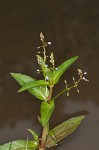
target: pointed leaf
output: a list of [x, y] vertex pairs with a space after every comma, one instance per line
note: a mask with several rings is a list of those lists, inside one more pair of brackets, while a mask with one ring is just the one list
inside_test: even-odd
[[72, 118], [62, 123], [54, 128], [55, 129], [50, 130], [48, 135], [46, 147], [51, 147], [56, 145], [59, 141], [63, 139], [69, 135], [78, 128], [78, 127], [81, 122], [85, 117], [84, 115], [82, 116], [80, 116]]
[[29, 76], [19, 73], [11, 73], [12, 77], [22, 86], [26, 83], [30, 82], [31, 81], [35, 81], [35, 79]]
[[44, 80], [37, 80], [29, 82], [24, 85], [23, 86], [18, 92], [22, 92], [29, 89], [39, 86], [43, 86], [42, 85], [44, 86], [49, 85], [49, 82]]
[[62, 75], [71, 64], [72, 64], [77, 60], [78, 56], [76, 56], [67, 60], [59, 66], [58, 65], [57, 70], [54, 70], [53, 73], [53, 80], [54, 84], [56, 84]]
[[30, 129], [27, 130], [32, 134], [32, 135], [34, 139], [34, 140], [38, 142], [38, 136], [35, 131], [34, 131]]
[[[47, 98], [49, 94], [49, 91], [47, 87], [46, 86], [42, 87], [44, 86], [38, 86], [40, 87], [35, 87], [31, 89], [28, 89], [28, 93], [29, 92], [37, 98], [41, 100], [46, 100], [46, 96]], [[35, 81], [36, 80], [31, 77], [20, 73], [11, 73], [12, 77], [22, 86], [23, 86], [27, 83]]]
[[38, 143], [35, 141], [30, 141], [22, 140], [18, 140], [16, 141], [10, 142], [0, 146], [0, 150], [9, 150], [10, 147], [10, 150], [26, 150], [27, 147], [27, 150], [36, 150], [38, 147]]
[[43, 127], [47, 124], [50, 118], [55, 107], [55, 104], [53, 100], [51, 101], [49, 102], [51, 103], [46, 102], [42, 102], [41, 107], [41, 111], [40, 109], [41, 113], [41, 122]]

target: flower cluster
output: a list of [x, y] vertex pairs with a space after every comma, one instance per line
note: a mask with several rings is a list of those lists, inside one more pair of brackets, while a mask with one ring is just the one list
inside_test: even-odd
[[76, 88], [77, 92], [79, 93], [80, 92], [78, 88], [78, 86], [81, 80], [82, 81], [83, 80], [88, 82], [89, 80], [85, 78], [85, 75], [87, 75], [87, 72], [85, 72], [83, 73], [81, 69], [78, 69], [79, 80], [78, 78], [77, 82], [73, 76], [73, 80], [74, 84], [71, 86], [68, 85], [66, 80], [64, 81], [66, 85], [67, 96], [69, 96], [69, 92], [72, 88]]
[[[41, 53], [40, 51], [37, 53], [40, 53], [38, 54], [43, 53], [43, 60], [46, 65], [46, 60], [48, 57], [51, 59], [49, 60], [52, 66], [52, 67], [49, 68], [49, 69], [54, 70], [55, 68], [55, 63], [53, 51], [50, 55], [50, 56], [47, 56], [46, 53], [46, 47], [47, 45], [51, 45], [51, 42], [45, 42], [44, 40], [44, 36], [42, 32], [40, 34], [40, 39], [42, 43], [42, 45], [37, 47], [38, 49], [43, 48], [43, 50]], [[37, 60], [38, 64], [41, 65], [41, 61], [42, 57], [38, 57], [40, 55], [37, 55]], [[38, 68], [37, 71], [37, 73], [40, 73], [41, 72]], [[47, 67], [48, 68], [48, 64]]]

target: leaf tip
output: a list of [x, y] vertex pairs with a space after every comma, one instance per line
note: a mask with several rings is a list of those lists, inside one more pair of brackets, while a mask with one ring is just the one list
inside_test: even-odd
[[81, 119], [85, 119], [86, 116], [84, 115], [80, 116], [83, 118]]
[[80, 122], [84, 119], [85, 119], [86, 116], [84, 115], [79, 116], [77, 117]]
[[10, 75], [14, 78], [16, 78], [16, 73], [14, 73], [10, 72]]
[[27, 128], [29, 129], [25, 129], [30, 132], [31, 129]]
[[80, 56], [75, 56], [76, 61], [79, 57]]
[[10, 73], [12, 77], [13, 75], [15, 74], [11, 72]]

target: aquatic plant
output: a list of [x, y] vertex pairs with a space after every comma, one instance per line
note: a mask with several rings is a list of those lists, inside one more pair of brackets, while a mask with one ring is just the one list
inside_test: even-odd
[[[79, 78], [77, 81], [73, 76], [73, 85], [68, 85], [66, 80], [64, 81], [66, 85], [66, 88], [59, 93], [54, 97], [52, 96], [55, 84], [57, 84], [59, 80], [62, 75], [78, 58], [78, 56], [75, 56], [67, 60], [57, 67], [55, 65], [54, 55], [53, 52], [48, 56], [47, 57], [46, 50], [47, 45], [51, 45], [51, 42], [45, 42], [44, 36], [43, 33], [40, 33], [40, 39], [42, 43], [42, 45], [38, 47], [39, 50], [43, 49], [43, 52], [39, 51], [37, 55], [36, 54], [38, 65], [39, 63], [40, 69], [37, 69], [37, 73], [41, 73], [42, 71], [44, 78], [41, 80], [37, 80], [29, 76], [19, 73], [11, 73], [11, 76], [20, 84], [21, 88], [18, 92], [22, 92], [27, 90], [29, 92], [33, 95], [39, 100], [41, 101], [40, 110], [40, 114], [38, 118], [38, 120], [40, 123], [42, 127], [42, 131], [39, 136], [36, 132], [31, 129], [27, 130], [32, 134], [33, 138], [33, 140], [19, 140], [10, 142], [6, 144], [0, 146], [0, 150], [44, 150], [47, 148], [49, 148], [57, 145], [59, 141], [60, 141], [69, 135], [75, 130], [76, 130], [81, 122], [84, 118], [85, 116], [83, 115], [76, 117], [71, 118], [63, 122], [54, 128], [50, 129], [49, 121], [55, 108], [55, 102], [56, 98], [65, 92], [67, 92], [67, 96], [69, 96], [69, 91], [74, 88], [76, 88], [78, 93], [79, 93], [79, 91], [78, 86], [81, 80], [89, 81], [84, 76], [88, 73], [83, 73], [81, 69], [78, 69], [78, 74]], [[48, 64], [48, 59], [50, 64], [49, 66]]]

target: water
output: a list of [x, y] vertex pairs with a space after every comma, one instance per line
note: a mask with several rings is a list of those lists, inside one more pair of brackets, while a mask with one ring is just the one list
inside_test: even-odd
[[75, 89], [70, 92], [70, 97], [66, 97], [66, 94], [64, 94], [57, 99], [56, 104], [56, 109], [51, 120], [53, 126], [57, 122], [68, 115], [73, 114], [72, 116], [83, 114], [87, 114], [85, 119], [77, 131], [73, 134], [66, 140], [57, 147], [58, 150], [66, 150], [64, 149], [73, 150], [94, 150], [99, 150], [99, 103], [98, 97], [99, 79], [99, 71], [98, 67], [99, 61], [99, 11], [99, 4], [98, 0], [91, 1], [79, 0], [74, 1], [72, 0], [52, 1], [43, 1], [42, 3], [39, 1], [24, 1], [10, 0], [9, 2], [5, 0], [0, 5], [0, 144], [13, 140], [20, 139], [26, 139], [27, 137], [31, 138], [31, 135], [27, 132], [26, 128], [31, 128], [39, 133], [41, 129], [40, 125], [37, 120], [37, 116], [39, 113], [40, 102], [38, 101], [27, 92], [21, 94], [17, 94], [17, 91], [19, 88], [18, 84], [10, 77], [10, 72], [20, 72], [25, 74], [30, 75], [36, 78], [40, 78], [40, 75], [36, 74], [37, 65], [35, 56], [36, 52], [36, 47], [40, 45], [39, 38], [39, 34], [42, 30], [45, 36], [47, 41], [51, 41], [53, 46], [48, 46], [48, 54], [52, 51], [54, 52], [56, 60], [56, 67], [64, 61], [69, 58], [75, 55], [79, 55], [80, 56], [77, 62], [66, 71], [58, 85], [55, 87], [56, 91], [54, 95], [65, 87], [63, 80], [67, 79], [68, 83], [72, 83], [72, 78], [74, 75], [77, 79], [77, 69], [80, 68], [85, 72], [85, 71], [89, 72], [87, 78], [91, 81], [88, 83], [82, 82], [79, 87], [81, 93], [78, 95]]

